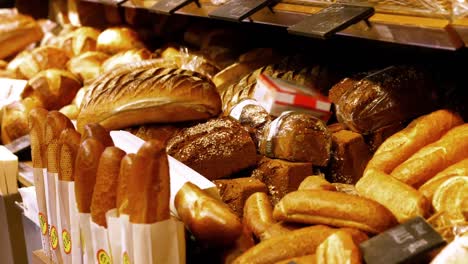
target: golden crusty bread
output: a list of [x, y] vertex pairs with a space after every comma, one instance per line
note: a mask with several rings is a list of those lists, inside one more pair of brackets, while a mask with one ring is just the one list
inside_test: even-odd
[[434, 208], [436, 212], [441, 213], [440, 219], [439, 220], [441, 224], [446, 225], [454, 225], [457, 223], [463, 223], [466, 221], [464, 213], [468, 210], [466, 201], [468, 198], [468, 176], [457, 176], [447, 180], [438, 187], [434, 194], [432, 202]]
[[165, 146], [161, 141], [151, 140], [143, 144], [136, 154], [131, 171], [132, 180], [127, 182], [127, 188], [130, 216], [131, 223], [148, 224], [153, 223], [169, 219], [170, 215], [169, 203], [170, 195], [170, 184], [168, 158], [165, 150]]
[[29, 126], [31, 146], [31, 153], [33, 168], [45, 168], [46, 166], [45, 151], [44, 136], [46, 120], [48, 112], [45, 108], [35, 108], [30, 111], [28, 118], [29, 122]]
[[74, 181], [74, 167], [77, 154], [80, 145], [81, 139], [81, 135], [73, 128], [67, 128], [61, 132], [58, 143], [58, 147], [57, 156], [59, 171], [59, 180], [68, 181]]
[[275, 264], [314, 264], [318, 263], [316, 261], [317, 258], [315, 254], [309, 254], [311, 255], [306, 255], [304, 256], [291, 258], [281, 261], [275, 262]]
[[242, 229], [242, 225], [237, 215], [233, 213], [229, 207], [221, 201], [212, 197], [190, 182], [186, 182], [178, 192], [175, 197], [175, 207], [180, 218], [195, 237], [198, 240], [204, 243], [217, 245], [224, 244], [231, 244], [241, 235]]
[[77, 203], [78, 211], [82, 213], [90, 213], [90, 210], [94, 187], [96, 180], [96, 175], [100, 157], [105, 148], [101, 142], [94, 138], [88, 138], [81, 143], [76, 157], [74, 174], [75, 186], [75, 195]]
[[337, 191], [336, 187], [329, 182], [327, 180], [320, 176], [310, 176], [306, 178], [299, 184], [298, 190], [320, 190]]
[[79, 109], [76, 105], [72, 104], [70, 104], [61, 108], [59, 111], [60, 112], [66, 116], [71, 120], [76, 120], [76, 117], [77, 119], [79, 113]]
[[431, 201], [433, 197], [434, 193], [439, 186], [447, 180], [453, 177], [460, 176], [464, 176], [468, 175], [468, 158], [467, 158], [446, 168], [424, 184], [418, 189], [421, 193]]
[[54, 68], [59, 69], [65, 69], [67, 63], [69, 58], [65, 51], [61, 49], [55, 47], [49, 46], [44, 46], [35, 49], [29, 53], [25, 55], [24, 60], [22, 60], [19, 66], [19, 74], [27, 79], [31, 78], [41, 71]]
[[260, 237], [266, 230], [276, 222], [273, 218], [273, 209], [270, 201], [267, 194], [262, 192], [258, 192], [249, 196], [249, 197], [246, 201], [244, 206], [243, 223], [256, 237]]
[[393, 170], [391, 176], [416, 188], [420, 186], [440, 172], [449, 166], [454, 164], [468, 157], [468, 124], [464, 124], [453, 128], [449, 131], [437, 141], [422, 148], [408, 159]]
[[350, 227], [359, 229], [369, 233], [378, 234], [397, 224], [396, 219], [389, 210], [380, 204], [370, 199], [338, 192], [321, 190], [303, 190], [289, 193], [281, 199], [279, 203], [275, 205], [273, 216], [276, 220], [296, 223], [313, 224], [322, 224], [340, 227]]
[[330, 236], [317, 247], [316, 254], [316, 264], [340, 264], [344, 263], [349, 264], [358, 264], [362, 263], [362, 256], [359, 247], [355, 243], [352, 238], [350, 234], [343, 230], [339, 230]]
[[61, 44], [61, 48], [65, 51], [70, 58], [81, 54], [88, 51], [96, 51], [96, 45], [97, 39], [100, 33], [100, 31], [94, 28], [90, 27], [80, 27], [66, 35], [62, 40]]
[[126, 155], [124, 151], [116, 147], [106, 147], [99, 160], [99, 163], [96, 174], [96, 180], [92, 197], [91, 206], [91, 215], [92, 221], [99, 225], [107, 228], [106, 215], [105, 217], [106, 212], [116, 207], [116, 199], [120, 166], [121, 160]]
[[111, 54], [115, 54], [119, 52], [134, 49], [144, 48], [145, 46], [140, 39], [137, 32], [129, 28], [121, 27], [112, 27], [114, 28], [109, 28], [100, 33], [97, 39], [97, 50], [100, 51]]
[[130, 210], [128, 206], [128, 182], [133, 179], [131, 174], [136, 155], [131, 153], [123, 157], [120, 168], [119, 175], [117, 191], [116, 200], [116, 206], [119, 214], [129, 214]]
[[114, 145], [113, 141], [108, 130], [98, 124], [94, 123], [90, 123], [83, 127], [81, 142], [89, 138], [94, 138], [101, 142], [105, 147]]
[[101, 71], [101, 67], [102, 63], [108, 59], [109, 55], [105, 53], [101, 52], [93, 51], [88, 51], [70, 59], [67, 64], [67, 69], [72, 73], [81, 78], [85, 84], [87, 84], [93, 81], [100, 75]]
[[114, 71], [102, 75], [89, 87], [89, 91], [82, 104], [80, 114], [77, 121], [79, 132], [86, 123], [99, 123], [108, 129], [117, 129], [150, 123], [170, 123], [184, 121], [208, 119], [219, 114], [221, 107], [220, 98], [212, 82], [199, 74], [189, 71], [179, 69], [159, 68], [153, 66], [160, 62], [141, 62], [121, 67]]
[[399, 165], [409, 158], [421, 148], [440, 139], [450, 129], [463, 123], [462, 118], [457, 114], [445, 109], [436, 111], [413, 120], [407, 127], [391, 136], [378, 148], [373, 157], [368, 163], [367, 168], [374, 168], [382, 171], [386, 173], [390, 173]]
[[19, 102], [17, 101], [9, 104], [3, 107], [2, 111], [1, 126], [1, 138], [3, 144], [7, 144], [20, 137], [25, 135], [29, 133], [28, 116], [29, 112], [33, 109], [37, 107], [42, 107], [41, 102], [35, 98], [27, 98]]
[[107, 59], [102, 63], [100, 71], [103, 72], [111, 71], [117, 67], [131, 63], [150, 59], [152, 55], [150, 51], [145, 48], [141, 48], [143, 49], [133, 49], [120, 52], [112, 56]]
[[69, 128], [74, 129], [72, 122], [63, 114], [57, 111], [50, 111], [47, 116], [44, 135], [44, 143], [46, 147], [46, 151], [47, 167], [48, 172], [57, 173], [59, 172], [58, 160], [59, 146], [59, 141], [60, 135], [62, 131]]
[[430, 202], [420, 193], [417, 190], [406, 184], [381, 171], [370, 168], [356, 184], [356, 189], [361, 196], [371, 199], [381, 204], [391, 211], [401, 224], [402, 223], [414, 217], [418, 216], [427, 217], [430, 209]]

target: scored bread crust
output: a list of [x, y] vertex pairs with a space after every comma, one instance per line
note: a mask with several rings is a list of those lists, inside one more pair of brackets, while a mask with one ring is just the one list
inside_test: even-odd
[[184, 121], [207, 119], [216, 115], [220, 112], [221, 106], [220, 98], [213, 83], [204, 76], [187, 70], [156, 67], [162, 62], [155, 61], [151, 62], [141, 62], [120, 67], [115, 71], [101, 75], [90, 87], [86, 97], [83, 101], [81, 111], [78, 117], [78, 128], [80, 132], [86, 123], [99, 123], [108, 129], [118, 129], [148, 123], [170, 123]]

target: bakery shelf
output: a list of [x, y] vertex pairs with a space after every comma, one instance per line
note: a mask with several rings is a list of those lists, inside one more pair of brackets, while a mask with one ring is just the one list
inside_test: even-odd
[[466, 47], [468, 47], [468, 18], [462, 18], [453, 21], [452, 24], [454, 28], [463, 41]]
[[[459, 34], [460, 32], [468, 39], [468, 21], [465, 26], [457, 27], [458, 33], [447, 19], [441, 18], [418, 17], [380, 13], [376, 13], [367, 21], [362, 21], [336, 34], [340, 35], [402, 44], [449, 50], [455, 50], [464, 46], [468, 41], [463, 42]], [[282, 1], [274, 6], [271, 11], [267, 6], [250, 17], [243, 20], [244, 23], [253, 23], [266, 24], [285, 28], [293, 25], [301, 21], [307, 16], [320, 11], [323, 7], [318, 6], [296, 1]], [[193, 2], [178, 10], [174, 13], [176, 14], [200, 17], [208, 17], [209, 13], [217, 8], [208, 0], [200, 0], [201, 7], [199, 7]], [[136, 8], [151, 9], [151, 6], [158, 1], [137, 1], [134, 0], [125, 2], [121, 5], [127, 8]]]

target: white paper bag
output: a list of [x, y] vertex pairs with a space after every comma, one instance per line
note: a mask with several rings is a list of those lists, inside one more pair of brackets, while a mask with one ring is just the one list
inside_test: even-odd
[[133, 241], [132, 230], [129, 215], [124, 214], [119, 217], [121, 225], [120, 226], [121, 230], [122, 242], [121, 254], [123, 262], [121, 263], [127, 264], [136, 263], [134, 262], [133, 253]]
[[157, 264], [185, 264], [185, 243], [184, 224], [174, 218], [170, 218], [170, 219], [152, 224], [139, 224], [131, 223], [132, 231], [134, 263]]
[[91, 230], [91, 217], [89, 213], [79, 213], [80, 238], [82, 250], [83, 258], [82, 256], [83, 262], [83, 264], [90, 264], [95, 263], [95, 259], [93, 253], [93, 248]]
[[58, 224], [60, 221], [60, 216], [57, 212], [57, 198], [56, 189], [57, 191], [56, 183], [58, 180], [58, 173], [53, 173], [47, 172], [45, 178], [45, 190], [47, 209], [47, 217], [49, 221], [49, 237], [51, 249], [51, 258], [54, 263], [63, 263], [61, 258], [59, 233], [58, 231], [59, 229]]
[[62, 258], [65, 263], [82, 264], [82, 256], [79, 229], [79, 220], [74, 188], [74, 182], [59, 180], [57, 185], [58, 205], [59, 211], [61, 218], [59, 234], [60, 234], [61, 248]]
[[47, 257], [51, 258], [51, 252], [49, 238], [48, 233], [49, 235], [49, 224], [47, 216], [46, 193], [44, 176], [46, 172], [46, 170], [42, 168], [33, 168], [34, 181], [34, 185], [36, 189], [36, 195], [38, 207], [38, 215], [39, 225], [41, 233], [41, 237], [42, 247], [44, 252]]
[[106, 214], [106, 220], [108, 228], [108, 235], [113, 263], [122, 263], [122, 257], [121, 253], [123, 240], [122, 241], [121, 223], [120, 219], [117, 215], [117, 209], [111, 209]]
[[91, 230], [93, 250], [93, 254], [95, 257], [95, 263], [100, 264], [109, 264], [113, 263], [112, 260], [111, 249], [109, 241], [108, 233], [108, 229], [98, 225], [91, 220]]

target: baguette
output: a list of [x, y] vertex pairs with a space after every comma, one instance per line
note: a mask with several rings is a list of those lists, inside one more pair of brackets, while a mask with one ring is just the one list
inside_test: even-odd
[[85, 140], [89, 138], [94, 138], [101, 142], [104, 146], [114, 146], [113, 140], [112, 139], [109, 133], [109, 131], [100, 125], [96, 123], [91, 123], [86, 125], [85, 125], [83, 129], [81, 141], [83, 142]]
[[232, 212], [228, 206], [221, 201], [210, 196], [198, 187], [190, 182], [186, 182], [178, 192], [175, 197], [175, 207], [180, 218], [195, 237], [198, 240], [204, 243], [217, 245], [222, 244], [229, 244], [235, 241], [242, 233], [242, 225], [237, 215]]
[[414, 217], [418, 216], [427, 217], [430, 209], [430, 202], [419, 192], [407, 184], [403, 183], [383, 172], [370, 168], [356, 184], [356, 189], [361, 196], [371, 199], [381, 204], [391, 211], [400, 223], [402, 223]]
[[106, 216], [106, 212], [116, 207], [116, 198], [120, 166], [121, 161], [125, 154], [125, 152], [116, 147], [107, 147], [103, 152], [99, 160], [99, 163], [96, 174], [96, 180], [92, 197], [91, 206], [91, 215], [92, 221], [101, 226], [107, 228]]
[[103, 152], [105, 147], [103, 145], [100, 141], [94, 138], [88, 138], [81, 143], [76, 157], [74, 174], [75, 186], [75, 194], [79, 213], [90, 213], [91, 202], [95, 183], [96, 181], [96, 175], [100, 157]]
[[359, 247], [355, 243], [352, 238], [350, 234], [345, 231], [340, 230], [331, 235], [323, 242], [317, 247], [316, 254], [316, 264], [339, 264], [343, 263], [350, 264], [358, 264], [362, 263], [362, 256]]
[[397, 223], [395, 218], [390, 211], [375, 201], [361, 197], [338, 192], [318, 190], [304, 190], [288, 193], [275, 207], [273, 213], [274, 219], [281, 221], [310, 224], [324, 224], [339, 227], [350, 227], [359, 229], [370, 233], [377, 234], [382, 232], [393, 226]]
[[165, 146], [161, 141], [151, 140], [145, 143], [138, 151], [134, 160], [131, 172], [132, 180], [127, 182], [129, 206], [130, 210], [130, 220], [132, 223], [145, 224], [149, 224], [169, 219], [170, 215], [169, 203], [170, 195], [170, 189], [169, 168], [167, 155], [165, 150]]
[[458, 176], [463, 176], [468, 175], [468, 158], [463, 160], [448, 167], [439, 173], [420, 187], [419, 190], [424, 196], [428, 198], [428, 200], [432, 201], [433, 196], [437, 188], [448, 179]]
[[261, 242], [248, 250], [234, 261], [233, 264], [243, 264], [247, 263], [252, 264], [266, 264], [273, 263], [295, 257], [298, 257], [306, 255], [314, 254], [318, 245], [319, 245], [330, 235], [337, 231], [335, 229], [320, 225], [307, 227], [292, 231], [290, 233], [272, 238]]
[[244, 207], [244, 212], [243, 223], [256, 237], [260, 237], [266, 230], [276, 222], [273, 218], [273, 209], [268, 197], [266, 193], [258, 192], [251, 195], [246, 201]]
[[320, 176], [310, 176], [306, 178], [299, 184], [298, 190], [322, 190], [333, 191], [337, 191], [336, 187], [329, 182], [327, 180]]
[[31, 154], [33, 166], [35, 168], [45, 168], [47, 163], [45, 155], [46, 154], [44, 140], [44, 136], [46, 120], [48, 111], [42, 108], [35, 108], [30, 111], [29, 116], [29, 124], [31, 147]]
[[388, 138], [376, 151], [372, 159], [368, 163], [367, 168], [374, 168], [382, 171], [386, 173], [390, 173], [399, 165], [405, 161], [420, 149], [425, 146], [436, 141], [452, 128], [462, 124], [463, 120], [459, 115], [448, 110], [439, 110], [418, 118], [411, 122], [407, 127]]
[[44, 143], [46, 147], [47, 155], [46, 154], [48, 172], [55, 173], [59, 172], [58, 160], [59, 146], [59, 141], [60, 135], [62, 131], [68, 128], [73, 129], [74, 127], [72, 123], [66, 116], [61, 113], [57, 111], [50, 111], [47, 116], [46, 121], [44, 137]]
[[80, 144], [81, 135], [74, 129], [68, 128], [61, 132], [58, 143], [58, 147], [57, 156], [59, 171], [59, 180], [68, 181], [74, 181], [74, 167], [77, 154]]
[[135, 159], [136, 155], [132, 153], [128, 154], [122, 159], [119, 174], [116, 201], [116, 205], [119, 214], [129, 214], [128, 199], [128, 183], [131, 179], [131, 170], [133, 166]]
[[414, 187], [419, 187], [438, 173], [449, 166], [458, 162], [468, 157], [468, 124], [464, 124], [456, 127], [447, 132], [444, 136], [437, 141], [422, 148], [407, 160], [398, 166], [392, 171], [391, 175], [397, 179]]

